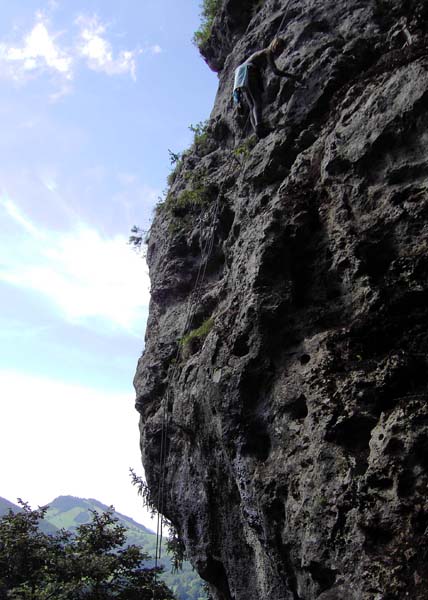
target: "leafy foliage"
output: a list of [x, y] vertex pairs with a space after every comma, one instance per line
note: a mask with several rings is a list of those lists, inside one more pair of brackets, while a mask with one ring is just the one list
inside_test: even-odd
[[185, 190], [180, 194], [178, 196], [172, 206], [172, 211], [176, 214], [186, 213], [193, 210], [198, 207], [202, 206], [208, 201], [207, 192], [206, 188], [202, 186], [198, 186], [194, 188], [189, 190]]
[[174, 595], [158, 578], [159, 570], [143, 566], [148, 557], [139, 546], [131, 545], [125, 546], [127, 529], [114, 518], [112, 508], [102, 513], [93, 511], [91, 522], [78, 527], [75, 534], [65, 530], [50, 534], [43, 533], [39, 526], [46, 514], [47, 506], [33, 510], [27, 503], [20, 501], [21, 511], [16, 513], [11, 510], [0, 519], [0, 597], [21, 600], [153, 600], [174, 600]]
[[[175, 526], [167, 519], [163, 516], [163, 522], [169, 530], [170, 535], [166, 544], [168, 552], [172, 556], [173, 568], [175, 572], [182, 569], [183, 563], [186, 559], [185, 545]], [[131, 469], [130, 469], [132, 484], [137, 487], [138, 493], [143, 500], [144, 506], [154, 515], [157, 511], [151, 491], [146, 482]]]
[[208, 140], [208, 120], [202, 121], [195, 124], [195, 125], [191, 124], [189, 127], [190, 131], [192, 131], [194, 135], [194, 138], [193, 142], [196, 148], [205, 146]]
[[180, 153], [175, 153], [169, 149], [168, 150], [169, 156], [171, 165], [173, 166], [179, 163], [182, 157], [182, 154]]
[[167, 178], [167, 182], [168, 186], [172, 186], [177, 177], [178, 174], [182, 166], [183, 162], [183, 157], [184, 153], [175, 153], [168, 148], [170, 163], [173, 169], [169, 174]]
[[182, 570], [184, 562], [186, 559], [186, 551], [184, 542], [174, 527], [170, 528], [170, 536], [167, 540], [166, 545], [168, 553], [172, 556], [173, 560], [172, 564], [173, 566], [173, 572], [176, 573]]
[[143, 506], [147, 508], [152, 516], [157, 515], [157, 510], [154, 498], [150, 489], [148, 485], [144, 479], [136, 474], [134, 470], [130, 469], [130, 473], [132, 485], [136, 486], [138, 495], [142, 498]]
[[[165, 570], [158, 576], [174, 593], [181, 600], [206, 600], [203, 590], [203, 582], [188, 561], [183, 562], [182, 568], [176, 571], [175, 555], [168, 550], [169, 541], [174, 539], [171, 537], [163, 547], [162, 556], [158, 563]], [[47, 524], [65, 528], [72, 532], [76, 530], [78, 526], [91, 520], [91, 511], [103, 512], [108, 509], [106, 505], [94, 499], [85, 499], [68, 496], [61, 496], [53, 501], [50, 505], [45, 518]], [[134, 520], [116, 511], [113, 515], [118, 518], [120, 523], [126, 527], [127, 544], [142, 546], [144, 550], [151, 558], [144, 562], [147, 567], [155, 567], [156, 536], [153, 532]]]
[[181, 339], [181, 345], [185, 346], [189, 344], [196, 339], [201, 339], [207, 336], [209, 332], [210, 332], [214, 325], [214, 318], [209, 318], [203, 322], [201, 326], [191, 331], [185, 336]]
[[221, 5], [221, 0], [203, 0], [201, 7], [201, 23], [198, 30], [194, 34], [193, 38], [193, 42], [197, 47], [201, 48], [205, 44], [209, 37], [211, 32], [213, 22], [216, 15]]
[[194, 216], [200, 213], [209, 202], [210, 198], [210, 188], [202, 182], [194, 183], [191, 189], [186, 189], [177, 195], [171, 193], [167, 194], [166, 198], [162, 203], [158, 204], [156, 209], [159, 213], [163, 212], [169, 214], [171, 218], [167, 229], [172, 233], [182, 232], [191, 228], [194, 221]]
[[137, 252], [141, 252], [143, 244], [147, 241], [148, 232], [139, 227], [135, 225], [131, 228], [131, 234], [129, 237], [128, 242]]
[[[179, 153], [168, 150], [171, 164], [173, 168], [167, 178], [168, 189], [164, 191], [164, 196], [156, 206], [156, 210], [158, 214], [165, 212], [172, 217], [169, 224], [168, 228], [171, 233], [178, 233], [192, 226], [194, 215], [200, 213], [202, 208], [210, 201], [210, 187], [207, 183], [205, 168], [193, 168], [184, 173], [183, 180], [187, 182], [187, 187], [179, 192], [171, 189], [181, 172], [186, 158], [190, 152], [199, 157], [209, 151], [209, 121], [205, 120], [189, 126], [194, 135], [193, 143], [189, 150]], [[134, 239], [136, 233], [132, 231], [134, 238], [131, 236], [130, 243], [137, 244], [140, 240]]]
[[242, 165], [247, 159], [250, 156], [251, 152], [254, 147], [256, 142], [255, 138], [251, 138], [244, 142], [233, 150], [233, 155], [238, 161]]

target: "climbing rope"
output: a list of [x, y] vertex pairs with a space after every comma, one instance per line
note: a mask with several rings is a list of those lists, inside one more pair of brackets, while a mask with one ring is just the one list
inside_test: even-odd
[[[165, 475], [168, 450], [168, 433], [170, 416], [169, 412], [170, 390], [178, 372], [178, 361], [180, 353], [180, 346], [178, 346], [175, 356], [172, 370], [169, 375], [167, 385], [167, 391], [163, 406], [161, 429], [160, 452], [160, 465], [157, 499], [158, 509], [156, 538], [155, 565], [156, 569], [162, 553], [163, 523], [164, 525], [163, 514], [165, 502]], [[220, 204], [221, 190], [219, 190], [212, 212], [210, 230], [203, 247], [202, 252], [203, 259], [200, 263], [194, 285], [189, 298], [185, 322], [182, 330], [183, 336], [190, 326], [193, 318], [196, 306], [199, 301], [202, 288], [202, 283], [205, 278], [208, 262], [213, 250], [214, 245], [216, 222]]]
[[[179, 345], [173, 361], [173, 366], [168, 376], [166, 397], [163, 402], [163, 409], [161, 423], [161, 439], [160, 443], [159, 476], [157, 499], [158, 512], [157, 517], [156, 545], [155, 556], [155, 569], [157, 566], [162, 554], [162, 549], [163, 527], [164, 521], [163, 514], [165, 503], [165, 490], [166, 466], [168, 451], [168, 433], [170, 418], [170, 390], [178, 372], [178, 361], [181, 349]], [[206, 275], [209, 259], [213, 251], [214, 245], [216, 225], [224, 183], [220, 186], [210, 219], [210, 228], [201, 252], [202, 259], [199, 265], [197, 274], [193, 288], [189, 296], [186, 318], [182, 330], [182, 338], [190, 326], [195, 313], [195, 309], [199, 302], [202, 291], [202, 285]], [[230, 161], [229, 168], [224, 178], [224, 182], [232, 171], [233, 161]]]
[[[169, 406], [170, 387], [174, 382], [178, 369], [177, 363], [180, 353], [180, 347], [178, 347], [176, 352], [173, 369], [168, 384], [166, 399], [163, 408], [161, 439], [160, 473], [159, 477], [158, 496], [158, 504], [157, 535], [155, 563], [157, 567], [157, 560], [161, 558], [162, 550], [163, 528], [163, 516], [165, 497], [165, 482], [169, 420]], [[215, 225], [218, 213], [221, 194], [219, 190], [214, 208], [211, 223], [211, 230], [205, 242], [202, 252], [203, 259], [200, 264], [194, 286], [189, 298], [188, 307], [185, 322], [183, 329], [183, 336], [190, 326], [194, 315], [194, 310], [199, 301], [202, 288], [202, 284], [205, 277], [208, 261], [213, 249], [215, 234]]]
[[[173, 363], [173, 367], [168, 376], [166, 395], [164, 399], [161, 423], [161, 428], [159, 477], [157, 499], [158, 510], [157, 519], [155, 562], [156, 569], [162, 554], [162, 547], [165, 499], [166, 464], [168, 453], [168, 434], [170, 419], [170, 391], [178, 372], [178, 361], [180, 354], [180, 346], [178, 345]], [[203, 281], [205, 280], [209, 259], [212, 253], [214, 246], [216, 224], [224, 182], [219, 190], [212, 212], [210, 230], [201, 252], [202, 259], [199, 265], [194, 285], [189, 297], [186, 315], [181, 337], [183, 337], [190, 326], [195, 313], [195, 308], [200, 301]], [[275, 36], [278, 36], [285, 22], [290, 1], [288, 0], [285, 6], [283, 16]], [[233, 161], [229, 162], [229, 172], [225, 175], [224, 180], [231, 174]], [[244, 129], [246, 129], [249, 119], [249, 114]], [[153, 599], [156, 593], [153, 589]], [[235, 158], [232, 150], [231, 156]]]
[[[173, 363], [173, 367], [168, 376], [166, 396], [163, 403], [163, 410], [161, 422], [160, 463], [157, 503], [158, 507], [156, 541], [155, 566], [157, 567], [162, 551], [163, 525], [163, 512], [165, 500], [165, 475], [168, 450], [168, 435], [169, 421], [170, 417], [169, 412], [170, 390], [178, 372], [178, 361], [180, 353], [180, 346], [178, 346]], [[199, 265], [197, 274], [193, 288], [189, 296], [187, 311], [181, 337], [183, 337], [191, 325], [195, 312], [195, 308], [199, 302], [202, 291], [202, 284], [205, 279], [209, 260], [213, 250], [214, 245], [216, 224], [224, 182], [219, 191], [212, 211], [210, 229], [208, 236], [207, 236], [201, 252], [202, 259]], [[275, 38], [277, 37], [283, 26], [287, 15], [287, 10], [291, 0], [288, 0], [284, 9], [284, 14], [277, 30]], [[225, 174], [224, 181], [231, 174], [232, 170], [233, 161], [229, 162], [229, 171]], [[249, 122], [249, 115], [248, 114], [244, 130]], [[231, 157], [234, 157], [232, 150]]]
[[286, 18], [287, 14], [287, 10], [290, 3], [290, 0], [288, 0], [284, 8], [284, 14], [280, 24], [276, 33], [275, 37], [278, 37], [278, 35], [282, 28]]
[[[162, 552], [163, 526], [164, 522], [163, 514], [165, 503], [165, 486], [166, 464], [168, 452], [168, 433], [170, 417], [170, 411], [169, 407], [170, 399], [170, 390], [178, 372], [178, 361], [180, 353], [180, 346], [178, 346], [173, 363], [173, 367], [168, 376], [166, 397], [163, 402], [163, 409], [161, 423], [161, 431], [159, 469], [159, 477], [157, 497], [158, 512], [157, 519], [155, 566], [157, 568]], [[216, 224], [222, 192], [223, 184], [219, 191], [212, 211], [210, 229], [208, 236], [207, 236], [201, 252], [202, 259], [199, 265], [197, 274], [194, 285], [189, 298], [185, 321], [182, 331], [182, 338], [191, 325], [195, 312], [195, 308], [199, 302], [202, 291], [202, 284], [205, 279], [209, 260], [213, 250], [214, 245]], [[275, 37], [277, 37], [283, 26], [287, 15], [287, 11], [290, 1], [288, 0], [284, 9], [284, 14], [279, 26]], [[233, 160], [229, 164], [229, 171], [224, 179], [226, 180], [232, 170]], [[244, 130], [248, 124], [249, 116], [248, 115]], [[232, 151], [230, 156], [234, 156]]]

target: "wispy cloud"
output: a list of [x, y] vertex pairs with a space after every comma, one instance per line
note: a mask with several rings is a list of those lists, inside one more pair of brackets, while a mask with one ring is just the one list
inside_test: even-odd
[[82, 223], [75, 226], [72, 230], [61, 232], [40, 228], [28, 218], [10, 198], [3, 196], [0, 200], [0, 221], [6, 222], [8, 229], [14, 224], [13, 235], [5, 235], [0, 242], [0, 281], [38, 293], [48, 299], [67, 321], [94, 324], [101, 321], [114, 328], [121, 328], [131, 333], [136, 329], [140, 329], [149, 301], [149, 284], [147, 271], [142, 259], [133, 252], [124, 236], [105, 237], [92, 228]]
[[23, 228], [26, 232], [31, 234], [35, 238], [39, 238], [40, 234], [39, 230], [34, 226], [32, 222], [28, 219], [26, 217], [16, 204], [10, 200], [7, 196], [0, 199], [0, 203], [4, 209], [7, 215], [17, 224]]
[[106, 25], [100, 21], [98, 16], [88, 17], [80, 15], [76, 20], [76, 24], [80, 27], [80, 42], [78, 46], [78, 51], [83, 58], [87, 61], [87, 65], [90, 69], [106, 73], [108, 75], [114, 75], [118, 74], [129, 73], [134, 80], [136, 79], [136, 58], [142, 51], [138, 49], [134, 50], [120, 50], [116, 56], [114, 56], [112, 45], [106, 38]]
[[[30, 31], [24, 34], [21, 39], [10, 41], [0, 41], [0, 77], [13, 79], [21, 83], [45, 73], [53, 74], [62, 81], [58, 91], [51, 95], [51, 100], [56, 101], [71, 91], [70, 81], [72, 80], [79, 65], [83, 64], [91, 70], [101, 72], [109, 76], [128, 75], [135, 81], [137, 76], [137, 59], [142, 54], [160, 54], [162, 50], [158, 43], [144, 48], [124, 49], [115, 49], [107, 36], [109, 27], [96, 15], [91, 16], [79, 15], [74, 22], [74, 29], [58, 32], [53, 31], [49, 16], [40, 11], [36, 14], [34, 24]], [[58, 5], [54, 1], [48, 6], [51, 14]]]
[[57, 42], [59, 34], [51, 34], [41, 15], [37, 15], [37, 21], [31, 31], [27, 34], [19, 45], [8, 45], [5, 43], [0, 43], [0, 66], [4, 75], [12, 76], [15, 79], [25, 79], [28, 75], [47, 71], [53, 71], [68, 79], [72, 78], [73, 57], [66, 51], [61, 49]]

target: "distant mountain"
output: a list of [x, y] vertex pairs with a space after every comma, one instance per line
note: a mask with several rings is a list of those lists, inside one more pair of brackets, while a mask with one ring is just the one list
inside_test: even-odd
[[0, 517], [6, 514], [10, 510], [16, 512], [20, 510], [20, 507], [16, 504], [15, 504], [4, 498], [0, 497]]
[[[73, 532], [80, 525], [87, 523], [91, 520], [91, 511], [105, 512], [108, 506], [94, 499], [85, 499], [72, 496], [59, 496], [50, 503], [44, 521], [41, 525], [41, 529], [46, 533], [52, 533], [62, 528]], [[203, 583], [189, 563], [184, 563], [183, 570], [177, 573], [172, 573], [172, 564], [168, 556], [164, 551], [161, 563], [164, 567], [164, 572], [161, 577], [165, 582], [175, 593], [180, 600], [205, 600], [206, 596], [202, 587]], [[135, 544], [143, 547], [144, 551], [150, 556], [154, 556], [156, 545], [156, 536], [154, 532], [132, 519], [118, 512], [114, 512], [115, 516], [127, 530], [127, 540], [129, 544]], [[11, 509], [15, 512], [21, 510], [19, 506], [3, 498], [0, 498], [0, 517], [5, 514]], [[154, 566], [154, 560], [148, 560], [146, 566]]]
[[[11, 502], [4, 498], [0, 497], [0, 517], [8, 513], [9, 510], [12, 510], [14, 512], [18, 512], [22, 510], [20, 506]], [[48, 534], [55, 533], [58, 529], [56, 526], [45, 519], [45, 520], [40, 523], [40, 528], [43, 532]]]
[[[47, 520], [58, 528], [64, 528], [70, 530], [74, 529], [81, 524], [90, 521], [91, 517], [91, 511], [103, 512], [109, 509], [108, 506], [94, 499], [84, 499], [71, 496], [59, 496], [50, 503], [47, 515]], [[115, 511], [114, 515], [130, 531], [136, 530], [141, 534], [155, 535], [153, 531], [138, 523], [133, 519]]]

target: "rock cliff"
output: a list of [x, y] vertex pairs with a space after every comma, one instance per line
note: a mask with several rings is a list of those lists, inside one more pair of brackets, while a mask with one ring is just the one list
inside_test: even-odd
[[[209, 583], [215, 600], [420, 600], [428, 598], [428, 329], [428, 8], [423, 0], [224, 0], [202, 51], [210, 67], [219, 72], [219, 90], [207, 129], [198, 131], [193, 146], [177, 163], [167, 198], [156, 214], [148, 244], [152, 295], [145, 350], [135, 377], [144, 468], [156, 502], [164, 415], [168, 420], [163, 511], [183, 536], [192, 563]], [[231, 100], [234, 69], [254, 51], [269, 44], [282, 21], [288, 48], [277, 64], [305, 78], [305, 87], [294, 87], [290, 80], [265, 73], [264, 120], [270, 131], [262, 140], [253, 138], [245, 115], [237, 115]]]

